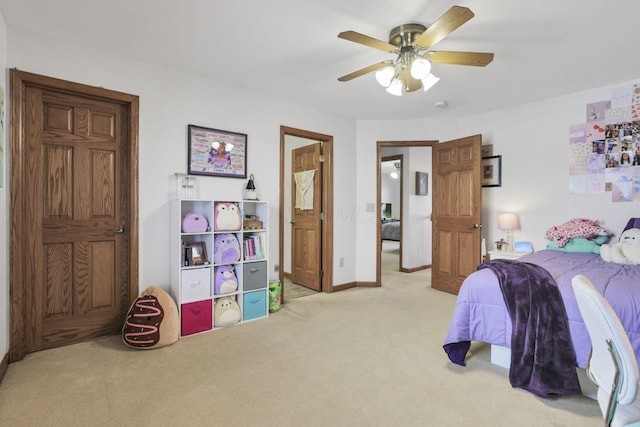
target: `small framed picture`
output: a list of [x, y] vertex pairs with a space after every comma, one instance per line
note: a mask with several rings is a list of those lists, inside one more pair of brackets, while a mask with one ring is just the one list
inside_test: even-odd
[[184, 265], [187, 266], [202, 265], [209, 264], [205, 242], [188, 242], [184, 244]]
[[416, 179], [415, 188], [416, 195], [428, 195], [428, 173], [424, 172], [416, 172], [415, 179]]
[[501, 155], [496, 155], [498, 156], [483, 157], [481, 165], [482, 187], [497, 187], [501, 186]]
[[232, 132], [193, 125], [188, 125], [188, 175], [198, 175], [243, 178], [247, 178], [247, 134]]

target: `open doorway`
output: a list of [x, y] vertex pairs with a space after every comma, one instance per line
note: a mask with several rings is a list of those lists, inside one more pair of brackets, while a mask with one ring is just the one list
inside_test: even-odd
[[383, 156], [380, 166], [381, 172], [380, 198], [381, 200], [380, 218], [381, 224], [381, 268], [384, 270], [399, 270], [401, 265], [401, 254], [402, 224], [400, 220], [402, 218], [403, 182], [402, 163], [403, 155]]
[[[279, 250], [279, 278], [283, 288], [282, 297], [284, 303], [287, 298], [287, 289], [286, 284], [290, 281], [317, 292], [333, 292], [333, 284], [333, 182], [332, 158], [333, 154], [333, 136], [281, 126], [280, 144], [281, 148], [280, 171], [279, 239], [281, 243]], [[305, 175], [310, 189], [312, 189], [312, 199], [305, 201], [305, 206], [298, 206], [296, 196], [296, 174]]]
[[[397, 227], [398, 231], [398, 271], [409, 273], [430, 268], [431, 264], [432, 229], [431, 216], [432, 200], [431, 181], [428, 177], [432, 176], [433, 167], [432, 154], [432, 147], [438, 141], [378, 141], [377, 146], [377, 206], [381, 216], [377, 230], [377, 238], [376, 283], [381, 286], [383, 251], [383, 246], [392, 251], [391, 244], [384, 244], [389, 239], [383, 239], [383, 210], [387, 207], [383, 204], [390, 202], [383, 200], [383, 159], [400, 159], [399, 178], [401, 187], [397, 210], [391, 205], [392, 217], [395, 210], [399, 215]], [[419, 194], [416, 190], [416, 171], [427, 176], [427, 194]]]

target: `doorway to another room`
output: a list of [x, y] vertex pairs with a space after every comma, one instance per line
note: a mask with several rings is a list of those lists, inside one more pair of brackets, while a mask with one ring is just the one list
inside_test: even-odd
[[381, 185], [380, 190], [381, 196], [381, 245], [382, 249], [381, 256], [381, 265], [383, 269], [391, 269], [400, 270], [401, 264], [401, 242], [402, 236], [401, 227], [403, 191], [403, 182], [402, 165], [403, 155], [383, 156], [381, 164]]
[[[377, 231], [376, 283], [381, 286], [383, 266], [386, 273], [391, 269], [397, 272], [408, 273], [429, 269], [431, 265], [432, 241], [432, 226], [431, 219], [432, 201], [429, 178], [432, 174], [433, 165], [432, 158], [432, 147], [438, 141], [378, 141], [377, 146], [377, 205], [380, 216]], [[423, 189], [417, 180], [417, 175], [426, 180]]]
[[331, 238], [333, 234], [333, 177], [332, 167], [333, 137], [313, 132], [281, 126], [280, 187], [280, 223], [279, 278], [282, 285], [282, 300], [305, 296], [319, 292], [333, 292], [333, 247]]

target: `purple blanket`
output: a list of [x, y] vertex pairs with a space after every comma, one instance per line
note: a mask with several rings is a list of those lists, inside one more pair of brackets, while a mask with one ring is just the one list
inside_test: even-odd
[[[577, 394], [581, 393], [576, 371], [576, 358], [570, 334], [566, 311], [559, 291], [553, 278], [544, 268], [531, 263], [507, 260], [494, 260], [480, 265], [479, 270], [490, 269], [497, 277], [512, 324], [510, 381], [512, 386], [522, 388], [542, 397]], [[469, 341], [447, 342], [444, 348], [452, 362], [464, 365], [464, 358], [470, 345]]]

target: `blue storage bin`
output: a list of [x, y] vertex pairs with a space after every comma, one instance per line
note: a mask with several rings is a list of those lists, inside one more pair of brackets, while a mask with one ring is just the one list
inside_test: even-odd
[[243, 293], [243, 320], [245, 321], [266, 316], [267, 314], [267, 298], [266, 300], [267, 293], [266, 289]]

